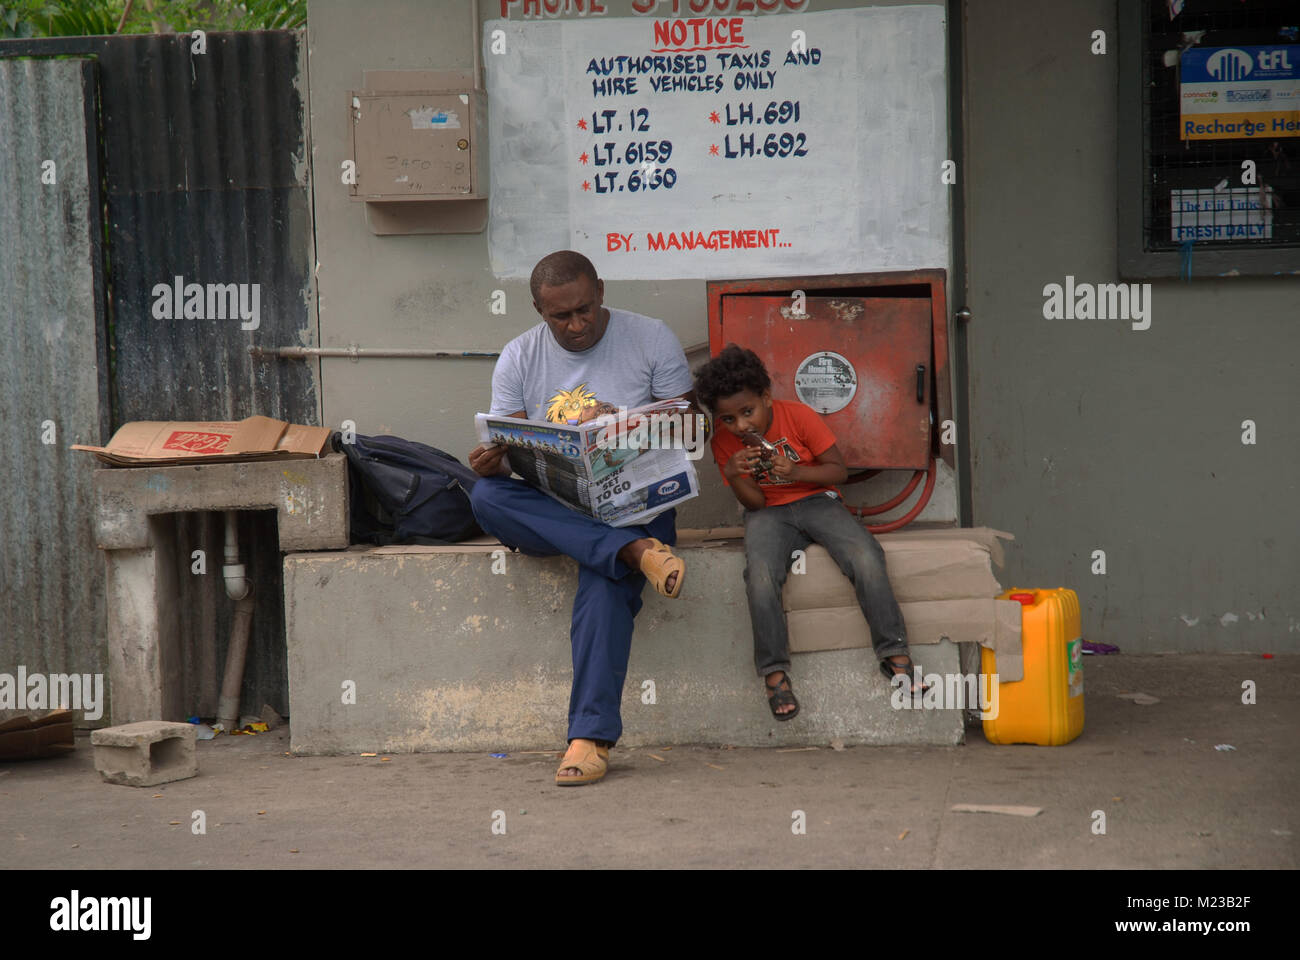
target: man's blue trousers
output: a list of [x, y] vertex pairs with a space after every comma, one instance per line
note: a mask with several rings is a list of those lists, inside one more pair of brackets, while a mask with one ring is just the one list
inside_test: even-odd
[[642, 605], [641, 593], [647, 579], [621, 562], [616, 555], [628, 542], [652, 536], [669, 545], [675, 544], [675, 510], [666, 511], [645, 524], [616, 528], [573, 511], [522, 480], [503, 477], [480, 478], [474, 485], [470, 501], [481, 528], [507, 545], [532, 556], [568, 555], [579, 563], [578, 585], [572, 612], [571, 641], [574, 676], [570, 699], [568, 737], [617, 742], [622, 732], [620, 704], [629, 658], [634, 619]]

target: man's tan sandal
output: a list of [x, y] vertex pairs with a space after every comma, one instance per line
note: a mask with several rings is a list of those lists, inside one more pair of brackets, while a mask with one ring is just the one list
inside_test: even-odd
[[[578, 785], [594, 782], [604, 777], [607, 771], [609, 752], [608, 748], [596, 745], [593, 740], [577, 738], [571, 742], [561, 764], [556, 773], [556, 784], [561, 786]], [[563, 776], [561, 772], [567, 769], [577, 769], [580, 774]]]
[[[657, 539], [649, 538], [652, 545], [645, 550], [641, 557], [640, 564], [641, 571], [660, 594], [670, 598], [676, 598], [680, 593], [683, 585], [685, 569], [685, 562], [673, 553], [671, 549]], [[672, 573], [678, 574], [671, 592], [664, 586]]]

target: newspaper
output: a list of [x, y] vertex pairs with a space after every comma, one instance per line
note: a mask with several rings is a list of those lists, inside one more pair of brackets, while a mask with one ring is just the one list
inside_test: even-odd
[[484, 414], [475, 415], [480, 441], [507, 445], [509, 465], [516, 474], [570, 508], [615, 527], [639, 524], [698, 495], [698, 480], [693, 461], [703, 455], [704, 437], [698, 417], [687, 412], [690, 406], [683, 400], [671, 400], [606, 415], [581, 423], [563, 424]]

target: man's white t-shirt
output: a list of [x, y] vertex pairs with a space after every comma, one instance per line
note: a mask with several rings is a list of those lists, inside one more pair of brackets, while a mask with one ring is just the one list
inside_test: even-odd
[[631, 408], [686, 394], [694, 385], [679, 339], [663, 321], [616, 308], [607, 308], [611, 317], [601, 340], [586, 350], [574, 353], [559, 346], [544, 320], [508, 343], [503, 349], [493, 373], [491, 414], [501, 416], [524, 410], [526, 418], [563, 423], [580, 418], [582, 410], [598, 401]]

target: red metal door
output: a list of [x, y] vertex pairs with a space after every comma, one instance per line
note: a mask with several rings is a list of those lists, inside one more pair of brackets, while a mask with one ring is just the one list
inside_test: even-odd
[[929, 465], [931, 418], [931, 301], [924, 298], [807, 297], [804, 316], [795, 314], [792, 298], [755, 295], [722, 296], [721, 343], [734, 342], [759, 354], [772, 376], [774, 398], [800, 401], [818, 411], [837, 437], [839, 447], [850, 469], [926, 469]]

